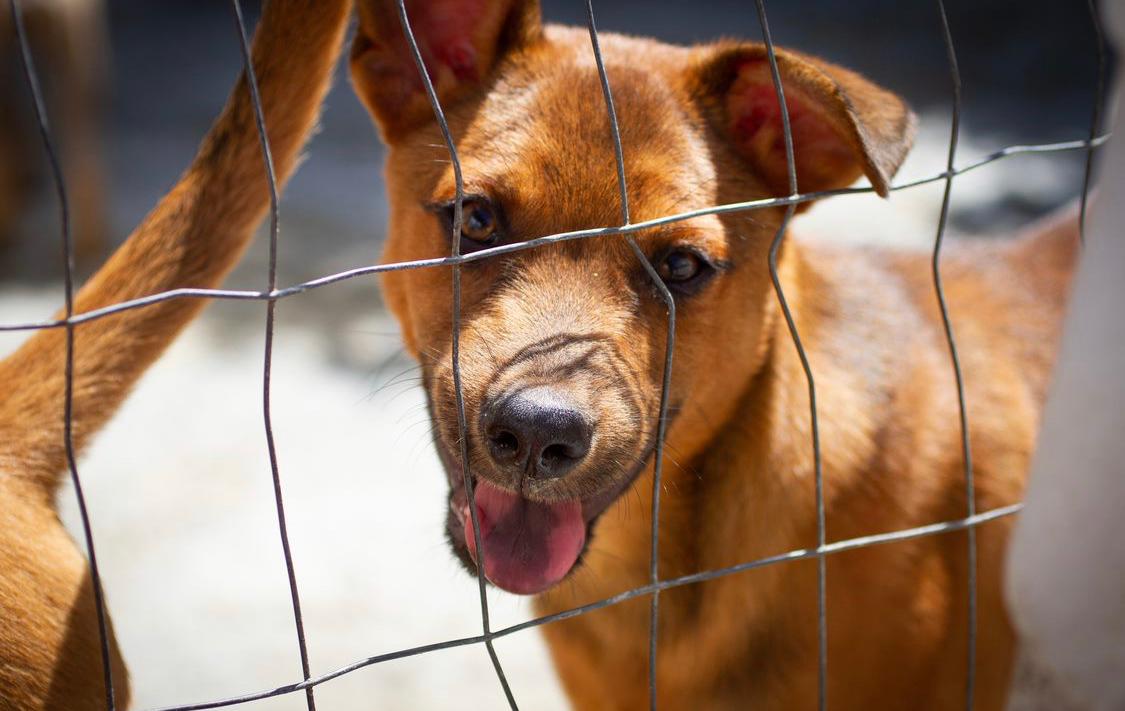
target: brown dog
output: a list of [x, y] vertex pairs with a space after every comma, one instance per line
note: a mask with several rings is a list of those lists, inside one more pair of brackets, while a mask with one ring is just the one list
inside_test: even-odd
[[[542, 614], [570, 608], [648, 583], [652, 456], [664, 353], [666, 308], [622, 238], [602, 237], [509, 254], [464, 266], [461, 349], [469, 456], [489, 581], [515, 593], [535, 593]], [[660, 534], [660, 572], [666, 579], [816, 545], [807, 384], [767, 275], [767, 251], [783, 213], [773, 209], [692, 219], [642, 233], [637, 240], [677, 300], [678, 319]], [[931, 281], [928, 254], [824, 247], [789, 240], [778, 269], [817, 379], [829, 542], [959, 518], [966, 512], [954, 379]], [[456, 140], [466, 176], [462, 252], [570, 230], [618, 224], [620, 211], [612, 139], [586, 30], [542, 25], [535, 1], [479, 2], [443, 0], [409, 3], [415, 34]], [[617, 106], [634, 221], [788, 192], [780, 116], [763, 46], [732, 42], [682, 49], [646, 39], [604, 35], [601, 41]], [[1052, 360], [1077, 239], [1071, 223], [1007, 243], [952, 245], [945, 256], [945, 283], [966, 377], [979, 510], [1019, 500]], [[966, 539], [962, 532], [832, 555], [827, 561], [828, 699], [836, 709], [950, 709], [964, 704], [966, 677]], [[658, 697], [662, 708], [813, 709], [817, 693], [816, 565], [806, 559], [665, 592], [659, 611]], [[351, 64], [354, 83], [390, 147], [386, 174], [391, 210], [387, 262], [448, 255], [455, 178], [391, 1], [363, 1]], [[864, 175], [882, 196], [911, 144], [915, 120], [902, 100], [849, 71], [791, 50], [777, 52], [792, 123], [801, 192], [845, 187]], [[462, 479], [451, 361], [451, 277], [448, 268], [389, 272], [383, 285], [410, 352], [421, 361], [439, 451], [450, 477], [448, 534], [455, 552], [474, 570], [475, 549]], [[544, 627], [557, 667], [576, 708], [638, 709], [647, 703], [648, 600], [639, 599]], [[1009, 525], [1000, 521], [980, 528], [977, 709], [1002, 708], [1014, 643], [1001, 600], [1001, 560]]]
[[[13, 710], [52, 709], [69, 711], [105, 709], [98, 629], [86, 560], [58, 520], [53, 499], [66, 467], [63, 426], [65, 332], [60, 328], [38, 332], [0, 366], [0, 535], [0, 707]], [[244, 80], [236, 88], [189, 170], [129, 239], [76, 297], [77, 314], [177, 287], [215, 287], [239, 257], [268, 206], [268, 190], [252, 107]], [[264, 11], [253, 54], [278, 179], [291, 175], [299, 153], [316, 120], [342, 40], [350, 4], [347, 0], [272, 0]], [[203, 306], [201, 299], [179, 299], [124, 312], [76, 327], [74, 351], [74, 449], [79, 452], [112, 415], [134, 382]], [[114, 644], [113, 663], [118, 708], [127, 708], [129, 693], [124, 665]]]

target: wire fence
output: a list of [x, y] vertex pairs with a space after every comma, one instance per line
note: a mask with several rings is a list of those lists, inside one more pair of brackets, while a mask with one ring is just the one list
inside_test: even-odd
[[[585, 0], [587, 23], [614, 148], [621, 210], [620, 225], [564, 232], [460, 254], [464, 183], [458, 151], [411, 27], [405, 0], [397, 0], [398, 18], [449, 154], [456, 185], [450, 257], [363, 266], [281, 288], [277, 286], [278, 192], [256, 77], [239, 0], [230, 1], [269, 184], [269, 257], [266, 289], [260, 291], [186, 288], [169, 290], [81, 313], [74, 313], [74, 261], [68, 197], [22, 17], [20, 0], [9, 1], [24, 74], [59, 202], [65, 298], [64, 318], [0, 325], [0, 331], [66, 330], [66, 386], [62, 411], [67, 462], [77, 501], [97, 610], [107, 710], [117, 709], [110, 659], [107, 615], [88, 511], [75, 458], [72, 434], [74, 333], [77, 326], [121, 312], [175, 299], [265, 300], [266, 304], [262, 377], [262, 411], [276, 506], [278, 530], [287, 572], [302, 679], [282, 686], [217, 700], [166, 707], [157, 711], [188, 711], [228, 707], [303, 691], [309, 711], [315, 710], [315, 687], [371, 665], [457, 647], [483, 643], [510, 708], [519, 707], [492, 642], [497, 639], [646, 596], [650, 599], [648, 681], [650, 708], [656, 709], [660, 592], [790, 561], [817, 560], [818, 709], [828, 709], [826, 557], [842, 552], [957, 531], [967, 532], [967, 629], [965, 707], [973, 709], [976, 665], [976, 527], [1019, 512], [1021, 503], [981, 512], [976, 511], [969, 418], [956, 339], [944, 295], [941, 260], [955, 177], [1005, 158], [1022, 154], [1086, 150], [1079, 221], [1083, 236], [1094, 152], [1109, 139], [1099, 133], [1106, 67], [1104, 40], [1094, 0], [1087, 1], [1099, 62], [1088, 138], [1057, 143], [1009, 146], [958, 168], [956, 161], [961, 115], [961, 74], [943, 0], [935, 0], [935, 17], [940, 23], [950, 71], [952, 115], [946, 170], [930, 177], [890, 186], [892, 192], [944, 181], [944, 190], [932, 255], [932, 283], [942, 319], [957, 396], [966, 504], [965, 517], [882, 534], [827, 543], [816, 382], [777, 271], [777, 259], [789, 222], [800, 204], [832, 196], [875, 192], [871, 186], [799, 193], [791, 128], [764, 0], [754, 0], [781, 116], [789, 192], [788, 196], [717, 205], [631, 223], [624, 156], [611, 87], [602, 56], [592, 0]], [[270, 403], [275, 307], [279, 300], [358, 277], [401, 270], [446, 267], [452, 270], [452, 363], [463, 478], [477, 551], [484, 551], [467, 454], [466, 419], [460, 367], [461, 267], [465, 264], [560, 242], [613, 237], [623, 237], [656, 287], [668, 311], [658, 427], [654, 450], [649, 583], [604, 599], [500, 629], [491, 629], [486, 579], [478, 575], [482, 633], [371, 656], [315, 677], [311, 672], [295, 568], [290, 549], [280, 471], [273, 434]], [[750, 211], [784, 207], [784, 215], [769, 248], [769, 277], [807, 381], [816, 500], [817, 546], [673, 578], [661, 578], [658, 563], [662, 465], [675, 341], [675, 300], [633, 237], [638, 232], [698, 217]]]

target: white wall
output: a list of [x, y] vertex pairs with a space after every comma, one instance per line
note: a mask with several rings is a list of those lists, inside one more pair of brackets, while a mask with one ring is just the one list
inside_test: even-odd
[[[1121, 526], [1125, 497], [1125, 240], [1121, 239], [1125, 216], [1125, 142], [1118, 137], [1103, 150], [1098, 195], [1089, 214], [1087, 242], [1080, 266], [1052, 393], [1048, 401], [1024, 512], [1020, 517], [1009, 558], [1008, 591], [1012, 614], [1022, 640], [1021, 657], [1010, 704], [1011, 711], [1125, 710], [1125, 532]], [[1104, 24], [1119, 48], [1125, 45], [1125, 6], [1111, 0], [1103, 3]], [[1117, 136], [1125, 135], [1125, 122], [1119, 110], [1111, 128]]]

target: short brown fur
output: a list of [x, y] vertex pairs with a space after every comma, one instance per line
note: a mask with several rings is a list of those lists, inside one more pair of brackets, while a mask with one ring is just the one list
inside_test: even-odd
[[[555, 245], [463, 266], [461, 352], [471, 468], [475, 477], [534, 501], [559, 501], [629, 485], [592, 528], [593, 539], [572, 575], [535, 599], [539, 613], [558, 612], [648, 583], [652, 461], [631, 481], [629, 463], [646, 457], [656, 419], [664, 341], [664, 308], [621, 238], [606, 237]], [[816, 525], [806, 381], [768, 278], [767, 250], [782, 217], [776, 209], [694, 219], [641, 234], [637, 240], [654, 261], [668, 245], [688, 244], [729, 265], [699, 292], [680, 301], [660, 529], [660, 575], [672, 578], [816, 545]], [[956, 393], [926, 252], [824, 246], [790, 237], [780, 257], [780, 276], [817, 379], [829, 542], [963, 517], [966, 511]], [[503, 205], [509, 241], [619, 222], [613, 147], [586, 31], [539, 25], [536, 2], [443, 0], [411, 7], [414, 17], [462, 17], [469, 35], [427, 34], [425, 19], [415, 23], [464, 166], [467, 192]], [[601, 41], [620, 120], [633, 221], [788, 192], [778, 124], [760, 121], [772, 91], [761, 45], [729, 42], [690, 49], [603, 33]], [[1012, 241], [951, 243], [944, 255], [945, 286], [966, 378], [978, 511], [1019, 501], [1054, 354], [1077, 244], [1073, 215]], [[828, 697], [834, 709], [951, 709], [964, 704], [966, 676], [966, 539], [961, 532], [835, 554], [827, 560]], [[813, 709], [817, 695], [816, 565], [806, 559], [664, 592], [660, 600], [658, 686], [660, 708]], [[425, 207], [454, 198], [453, 173], [420, 86], [389, 97], [380, 81], [390, 73], [405, 87], [416, 81], [411, 57], [393, 49], [400, 31], [389, 2], [366, 0], [352, 59], [353, 80], [388, 141], [389, 262], [449, 254], [448, 228]], [[901, 100], [849, 71], [789, 50], [777, 50], [794, 120], [801, 190], [842, 188], [864, 174], [881, 194], [912, 143], [914, 118]], [[598, 421], [592, 452], [573, 474], [546, 483], [502, 474], [488, 459], [478, 418], [494, 390], [547, 382]], [[559, 673], [575, 708], [635, 709], [647, 706], [648, 601], [641, 598], [543, 628]], [[462, 496], [450, 357], [451, 297], [449, 269], [388, 273], [383, 285], [410, 352], [421, 361], [440, 453], [450, 474], [451, 502]], [[1001, 561], [1011, 523], [1002, 519], [979, 529], [977, 709], [1000, 710], [1006, 697], [1013, 641], [1001, 596]], [[459, 82], [443, 56], [477, 59]], [[449, 531], [457, 553], [469, 562], [454, 522]]]
[[[15, 711], [46, 709], [76, 711], [106, 708], [98, 630], [86, 560], [58, 519], [53, 498], [66, 468], [63, 424], [65, 331], [59, 328], [37, 332], [21, 348], [0, 363], [0, 381], [6, 391], [0, 404], [0, 633], [0, 706]], [[76, 314], [177, 287], [216, 287], [237, 260], [268, 207], [267, 184], [253, 112], [244, 80], [240, 81], [185, 175], [107, 263], [75, 297]], [[255, 40], [253, 53], [277, 177], [283, 181], [294, 171], [300, 151], [315, 124], [343, 36], [350, 5], [346, 0], [273, 0], [267, 4]], [[114, 413], [134, 383], [205, 304], [201, 299], [178, 299], [92, 321], [75, 328], [73, 449], [79, 453]], [[118, 709], [128, 707], [129, 687], [124, 664], [114, 642], [112, 658]]]

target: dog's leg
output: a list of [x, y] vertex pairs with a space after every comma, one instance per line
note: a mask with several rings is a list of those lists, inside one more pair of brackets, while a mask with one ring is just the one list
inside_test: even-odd
[[[0, 707], [22, 711], [36, 709], [96, 710], [105, 708], [98, 630], [86, 561], [59, 522], [52, 501], [66, 461], [63, 428], [66, 332], [57, 328], [38, 332], [0, 366], [0, 619]], [[270, 201], [251, 100], [243, 77], [181, 180], [76, 297], [76, 314], [177, 287], [213, 287], [219, 283], [242, 252]], [[349, 0], [274, 0], [266, 6], [252, 50], [278, 179], [291, 175], [300, 150], [315, 123], [342, 40], [350, 5]], [[120, 313], [75, 327], [73, 398], [73, 443], [78, 452], [114, 412], [133, 384], [203, 305], [203, 301], [179, 299]], [[118, 709], [129, 706], [125, 668], [111, 635], [111, 650]]]
[[[81, 313], [130, 299], [179, 287], [215, 287], [238, 259], [268, 207], [268, 189], [250, 97], [243, 77], [219, 119], [209, 132], [188, 172], [76, 297], [75, 312]], [[342, 37], [349, 4], [345, 1], [276, 0], [267, 5], [254, 45], [254, 64], [261, 83], [262, 100], [277, 176], [282, 181], [292, 173], [300, 150], [315, 123]], [[199, 300], [179, 299], [125, 312], [75, 328], [74, 395], [74, 446], [79, 451], [112, 415], [130, 387], [204, 304]], [[7, 394], [0, 403], [0, 471], [37, 478], [51, 487], [64, 467], [63, 420], [65, 330], [40, 331], [0, 365], [0, 379]]]

